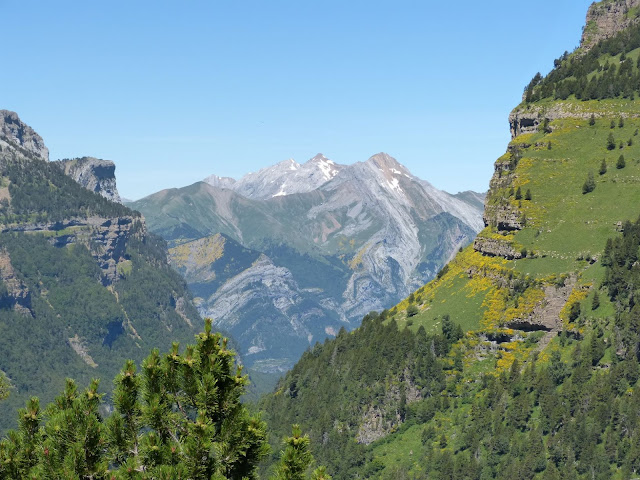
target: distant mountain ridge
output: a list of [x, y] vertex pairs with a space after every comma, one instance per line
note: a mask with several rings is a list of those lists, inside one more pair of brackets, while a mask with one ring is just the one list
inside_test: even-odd
[[[112, 379], [127, 358], [139, 360], [152, 348], [169, 348], [172, 341], [189, 342], [198, 330], [200, 320], [184, 281], [168, 264], [166, 242], [149, 232], [141, 215], [117, 202], [113, 162], [87, 158], [58, 162], [48, 162], [49, 153], [42, 138], [13, 112], [2, 110], [0, 114], [0, 333], [0, 375], [6, 375], [12, 387], [9, 399], [4, 403], [6, 415], [0, 415], [0, 431], [15, 423], [14, 411], [34, 394], [49, 403], [63, 388], [65, 377], [73, 377], [84, 385], [92, 378]], [[110, 382], [102, 382], [102, 391], [110, 392]]]
[[[337, 333], [342, 326], [352, 329], [367, 312], [387, 308], [434, 276], [457, 249], [469, 243], [483, 225], [481, 216], [483, 195], [470, 192], [456, 196], [441, 191], [417, 177], [391, 156], [381, 152], [362, 162], [347, 165], [337, 164], [320, 153], [302, 165], [290, 159], [235, 180], [212, 175], [203, 181], [184, 188], [164, 190], [128, 205], [144, 214], [151, 229], [169, 241], [173, 265], [184, 275], [197, 298], [201, 314], [212, 317], [218, 326], [231, 332], [238, 341], [244, 361], [264, 371], [287, 369], [310, 344]], [[214, 258], [205, 254], [213, 245], [217, 253]], [[238, 255], [252, 262], [238, 261]]]

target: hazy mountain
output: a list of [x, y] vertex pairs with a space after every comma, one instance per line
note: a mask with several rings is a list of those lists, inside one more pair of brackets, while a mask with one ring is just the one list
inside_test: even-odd
[[[482, 225], [481, 208], [475, 196], [469, 195], [470, 201], [443, 192], [416, 177], [389, 155], [382, 153], [349, 166], [337, 164], [320, 154], [303, 164], [288, 160], [248, 175], [235, 182], [214, 176], [203, 182], [179, 189], [164, 190], [129, 205], [143, 213], [151, 229], [165, 238], [171, 246], [172, 263], [182, 272], [196, 295], [201, 314], [212, 317], [218, 326], [231, 332], [239, 343], [244, 360], [262, 370], [286, 369], [310, 345], [338, 332], [341, 327], [354, 328], [365, 313], [386, 308], [435, 275], [456, 250], [470, 242]], [[247, 256], [253, 263], [241, 262], [232, 268], [210, 267]], [[214, 243], [218, 252], [215, 258], [204, 254]], [[202, 272], [216, 270], [215, 279], [202, 277]]]

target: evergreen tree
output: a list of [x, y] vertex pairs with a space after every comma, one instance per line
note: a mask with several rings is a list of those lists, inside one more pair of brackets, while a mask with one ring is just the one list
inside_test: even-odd
[[614, 129], [616, 125], [614, 120], [611, 120], [610, 124], [610, 128], [613, 129]]
[[594, 296], [592, 302], [592, 310], [596, 310], [600, 305], [600, 301], [598, 292], [597, 289], [594, 293]]
[[529, 200], [528, 201], [532, 200], [532, 197], [530, 189], [527, 189], [526, 193], [525, 194], [525, 200]]
[[522, 198], [521, 186], [516, 189], [515, 195], [515, 199], [517, 200], [521, 200]]
[[621, 116], [619, 119], [618, 126], [619, 128], [623, 128], [624, 126], [624, 118]]
[[592, 192], [595, 189], [596, 185], [593, 173], [589, 171], [587, 178], [584, 183], [582, 187], [582, 193], [585, 194]]
[[607, 140], [607, 149], [610, 150], [614, 150], [616, 147], [616, 142], [613, 133], [610, 133]]
[[595, 117], [596, 116], [592, 113], [590, 118], [589, 123], [590, 126], [594, 126], [596, 122]]
[[[32, 399], [20, 414], [19, 431], [10, 433], [0, 444], [0, 478], [54, 478], [211, 479], [255, 479], [258, 462], [267, 454], [266, 425], [256, 416], [252, 416], [240, 400], [248, 380], [235, 365], [233, 352], [227, 348], [227, 341], [211, 331], [211, 320], [207, 319], [204, 332], [198, 335], [196, 345], [187, 347], [182, 355], [176, 343], [168, 355], [161, 356], [156, 350], [143, 363], [141, 374], [137, 372], [134, 362], [128, 361], [114, 382], [114, 412], [105, 423], [98, 411], [101, 395], [97, 393], [98, 381], [94, 380], [84, 394], [78, 394], [74, 381], [68, 380], [64, 393], [42, 413], [37, 398]], [[318, 478], [328, 478], [323, 471]]]
[[620, 156], [617, 161], [616, 166], [617, 169], [623, 169], [626, 165], [624, 155], [620, 155]]
[[605, 159], [603, 159], [600, 166], [599, 170], [599, 174], [602, 175], [604, 175], [607, 171], [607, 165]]
[[[284, 442], [285, 446], [285, 450], [281, 452], [280, 460], [276, 467], [276, 471], [273, 480], [305, 480], [307, 477], [306, 473], [314, 460], [309, 448], [310, 442], [308, 435], [302, 435], [299, 425], [294, 425], [292, 429], [292, 436], [285, 438]], [[331, 480], [324, 467], [319, 467], [312, 473], [311, 480]]]

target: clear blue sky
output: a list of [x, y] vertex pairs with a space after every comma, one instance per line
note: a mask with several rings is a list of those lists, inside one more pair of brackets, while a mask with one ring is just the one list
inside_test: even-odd
[[0, 0], [3, 45], [0, 108], [14, 110], [43, 136], [53, 159], [88, 155], [114, 160], [120, 194], [133, 200], [164, 188], [188, 185], [210, 174], [236, 177], [291, 157], [302, 163], [320, 151], [340, 164], [361, 161], [382, 150], [394, 156], [415, 174], [448, 191], [487, 190], [495, 159], [504, 152], [509, 138], [507, 114], [520, 100], [524, 86], [538, 70], [546, 74], [557, 56], [577, 46], [590, 0], [486, 1], [414, 1], [280, 0], [68, 1]]

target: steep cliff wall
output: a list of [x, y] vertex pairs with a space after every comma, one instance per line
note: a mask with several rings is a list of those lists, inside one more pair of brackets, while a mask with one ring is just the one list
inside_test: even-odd
[[83, 157], [81, 158], [61, 160], [54, 162], [63, 169], [64, 173], [72, 178], [82, 186], [91, 191], [95, 192], [112, 201], [121, 203], [121, 199], [117, 190], [115, 174], [115, 166], [114, 162], [107, 160], [103, 160], [91, 157]]

